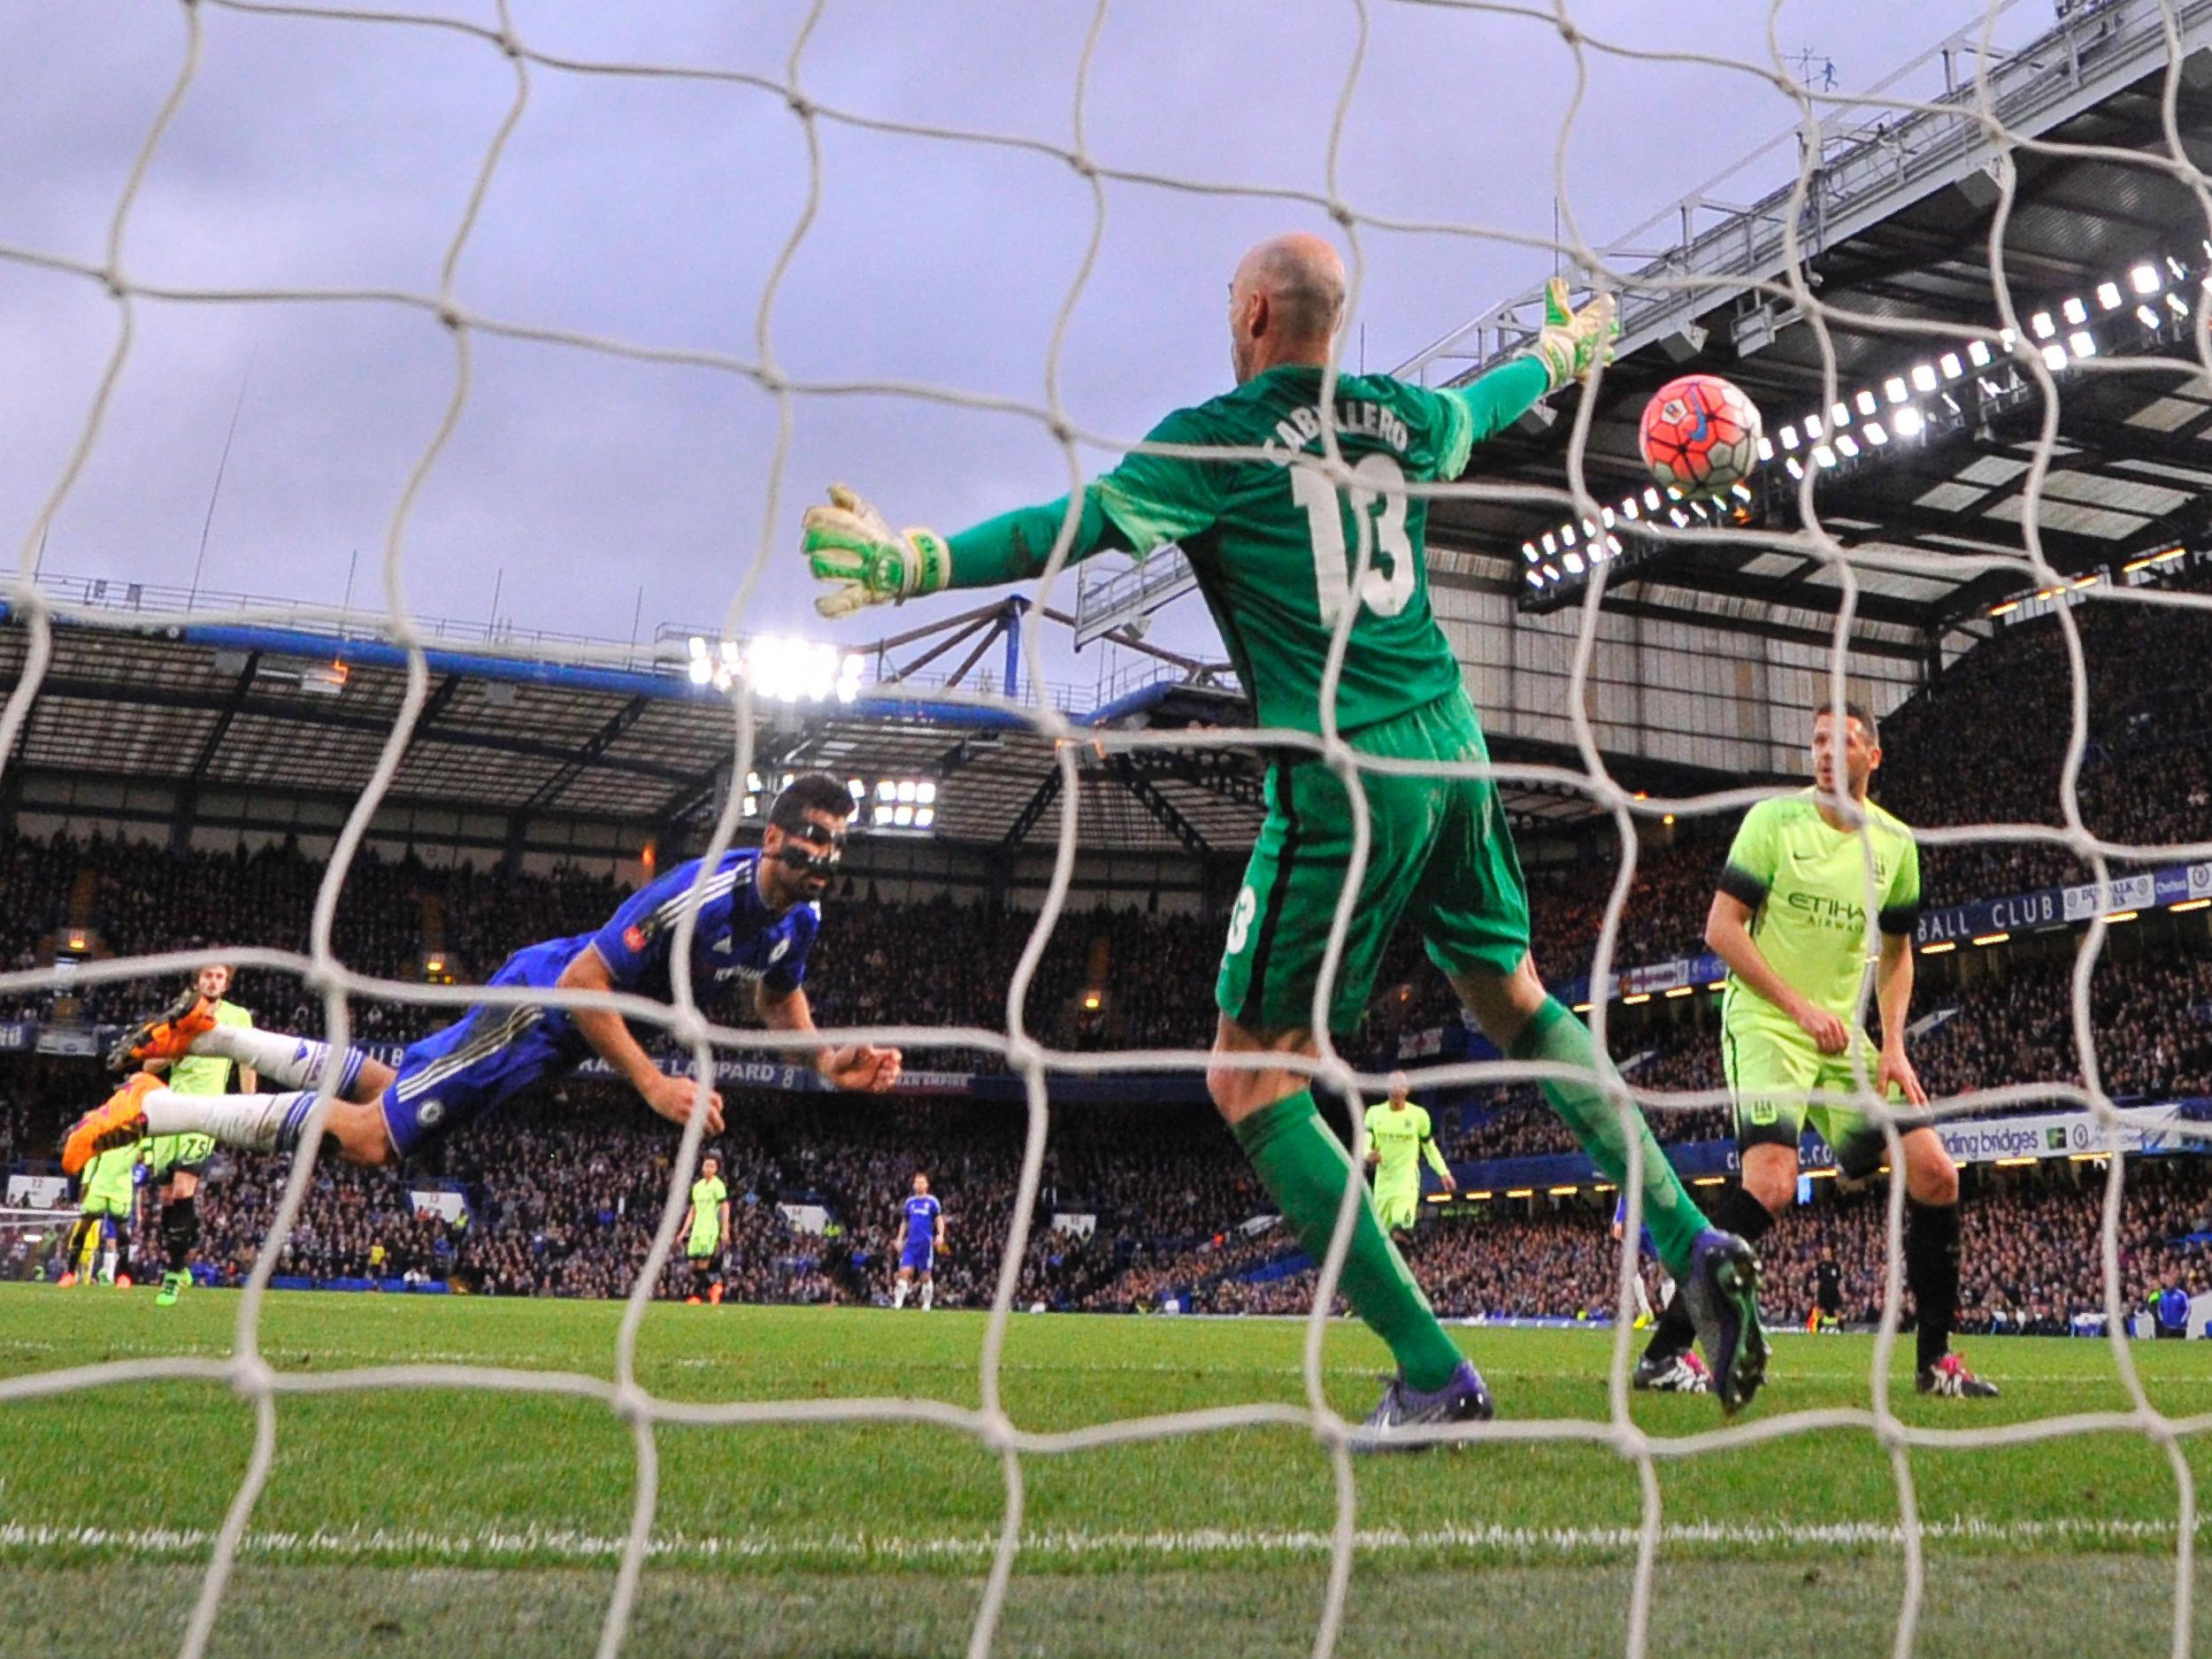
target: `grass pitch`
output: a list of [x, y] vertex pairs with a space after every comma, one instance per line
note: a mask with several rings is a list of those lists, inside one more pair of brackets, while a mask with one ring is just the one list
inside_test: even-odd
[[[275, 1465], [210, 1650], [219, 1655], [589, 1653], [631, 1513], [635, 1461], [630, 1429], [594, 1400], [435, 1387], [280, 1397]], [[1004, 1511], [1001, 1463], [970, 1434], [933, 1425], [660, 1426], [661, 1492], [652, 1555], [627, 1654], [959, 1654]], [[1334, 1501], [1327, 1458], [1302, 1430], [1271, 1425], [1025, 1458], [1025, 1542], [997, 1651], [1004, 1654], [1292, 1655], [1310, 1650], [1322, 1601]], [[252, 1443], [252, 1407], [214, 1382], [134, 1382], [0, 1405], [0, 1652], [110, 1655], [121, 1640], [173, 1647]], [[1606, 1444], [1512, 1443], [1358, 1463], [1358, 1552], [1343, 1654], [1601, 1652], [1621, 1645], [1640, 1497], [1637, 1468]], [[1920, 1654], [2162, 1653], [2169, 1640], [2178, 1487], [2164, 1451], [2137, 1432], [2100, 1432], [2021, 1445], [1915, 1450], [1910, 1462], [1929, 1556]], [[1904, 1576], [1890, 1461], [1867, 1429], [1832, 1427], [1659, 1462], [1665, 1524], [1651, 1651], [1759, 1653], [1887, 1654]], [[979, 1405], [980, 1315], [655, 1307], [639, 1342], [638, 1381], [664, 1398], [698, 1402], [904, 1395]], [[1053, 1432], [1142, 1416], [1250, 1402], [1301, 1404], [1301, 1323], [1022, 1316], [1012, 1323], [1002, 1371], [1004, 1408], [1023, 1428]], [[311, 1373], [417, 1361], [613, 1375], [616, 1304], [280, 1294], [265, 1303], [261, 1350], [280, 1371]], [[238, 1299], [205, 1292], [163, 1311], [150, 1294], [0, 1286], [0, 1376], [128, 1358], [228, 1354]], [[1893, 1398], [1909, 1424], [1978, 1427], [2129, 1409], [2109, 1348], [2098, 1341], [1999, 1340], [1974, 1346], [1974, 1363], [2007, 1389], [1994, 1403], [1919, 1400], [1901, 1342]], [[1606, 1417], [1609, 1333], [1459, 1330], [1510, 1419]], [[1784, 1337], [1751, 1425], [1803, 1409], [1868, 1404], [1870, 1341]], [[2135, 1347], [2154, 1402], [2175, 1417], [2212, 1410], [2212, 1343]], [[1334, 1325], [1325, 1351], [1331, 1402], [1354, 1418], [1371, 1405], [1386, 1353], [1361, 1327]], [[1655, 1437], [1703, 1433], [1720, 1421], [1709, 1400], [1637, 1397], [1635, 1421]], [[2212, 1468], [2212, 1443], [2184, 1442], [2200, 1485]]]

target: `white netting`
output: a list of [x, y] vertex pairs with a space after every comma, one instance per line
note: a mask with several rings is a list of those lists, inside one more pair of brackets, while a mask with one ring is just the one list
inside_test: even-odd
[[[0, 258], [101, 284], [114, 304], [118, 336], [74, 447], [24, 541], [12, 601], [30, 640], [25, 671], [0, 714], [0, 754], [12, 754], [52, 656], [52, 622], [83, 614], [33, 580], [38, 547], [96, 443], [144, 304], [373, 305], [413, 309], [453, 342], [451, 396], [393, 506], [380, 565], [389, 637], [408, 651], [406, 695], [374, 775], [341, 833], [316, 904], [309, 951], [226, 950], [230, 964], [296, 972], [322, 996], [333, 1048], [347, 1041], [352, 1000], [611, 1007], [678, 1038], [709, 1077], [717, 1045], [798, 1048], [801, 1040], [710, 1024], [679, 965], [672, 1006], [630, 996], [405, 985], [354, 972], [331, 947], [340, 887], [424, 711], [428, 665], [403, 583], [410, 516], [470, 396], [473, 337], [480, 333], [742, 379], [775, 398], [780, 430], [757, 549], [729, 600], [726, 632], [735, 634], [767, 570], [791, 556], [793, 508], [781, 488], [795, 399], [866, 394], [1018, 414], [1037, 421], [1064, 449], [1071, 487], [1084, 478], [1084, 446], [1126, 451], [1127, 438], [1085, 430], [1061, 402], [1059, 367], [1069, 322], [1101, 254], [1110, 180], [1202, 195], [1259, 196], [1323, 210], [1340, 228], [1350, 254], [1352, 330], [1372, 230], [1515, 242], [1559, 254], [1602, 287], [1647, 295], [1751, 293], [1793, 305], [1821, 342], [1824, 405], [1841, 397], [1830, 330], [1839, 326], [1945, 343], [1978, 339], [2033, 381], [2045, 417], [2015, 553], [1855, 553], [1821, 526], [1808, 468], [1798, 531], [1653, 527], [1663, 539], [1755, 543], [1818, 560], [1855, 593], [1859, 570], [2010, 568], [2025, 588], [2061, 586], [2039, 534], [2044, 479], [2056, 437], [2062, 384], [2022, 325], [2004, 266], [2014, 147], [2070, 150], [2006, 127], [1990, 95], [1986, 37], [1965, 95], [1944, 102], [1808, 90], [1770, 27], [1763, 61], [1631, 49], [1583, 32], [1568, 9], [1470, 4], [1456, 9], [1551, 24], [1571, 53], [1706, 65], [1791, 99], [1803, 119], [1798, 180], [1779, 227], [1788, 257], [1781, 280], [1616, 269], [1585, 237], [1565, 186], [1573, 104], [1553, 156], [1563, 233], [1558, 243], [1471, 222], [1421, 222], [1364, 211], [1339, 192], [1337, 162], [1367, 42], [1368, 4], [1350, 0], [1359, 35], [1331, 98], [1328, 165], [1319, 188], [1293, 190], [1118, 168], [1086, 144], [1086, 93], [1108, 3], [1097, 4], [1072, 88], [1067, 141], [880, 119], [811, 98], [802, 69], [829, 0], [818, 0], [795, 36], [781, 79], [692, 64], [587, 61], [534, 50], [502, 3], [497, 29], [452, 18], [219, 0], [182, 0], [177, 72], [118, 196], [99, 261], [0, 244]], [[180, 1653], [204, 1652], [277, 1446], [280, 1395], [365, 1389], [465, 1388], [568, 1394], [601, 1401], [633, 1429], [637, 1456], [633, 1517], [598, 1649], [611, 1656], [623, 1645], [656, 1516], [657, 1424], [928, 1423], [969, 1433], [1002, 1460], [1005, 1511], [969, 1649], [990, 1651], [1023, 1538], [1025, 1458], [1275, 1423], [1307, 1429], [1332, 1457], [1337, 1511], [1313, 1651], [1334, 1650], [1354, 1563], [1356, 1487], [1348, 1428], [1323, 1390], [1322, 1340], [1359, 1189], [1348, 1189], [1306, 1332], [1304, 1409], [1257, 1404], [1113, 1423], [1057, 1434], [1025, 1430], [1003, 1409], [1000, 1365], [1047, 1147], [1048, 1072], [1189, 1067], [1202, 1057], [1187, 1051], [1048, 1052], [1024, 1027], [1025, 995], [1069, 894], [1079, 838], [1077, 749], [1060, 745], [1059, 837], [1052, 882], [1010, 990], [1004, 1031], [894, 1026], [832, 1033], [837, 1039], [971, 1047], [997, 1052], [1026, 1085], [1028, 1131], [1015, 1209], [981, 1354], [979, 1409], [926, 1400], [860, 1399], [703, 1405], [658, 1398], [636, 1380], [636, 1338], [682, 1214], [702, 1125], [687, 1127], [649, 1256], [637, 1275], [620, 1328], [612, 1383], [574, 1373], [414, 1363], [312, 1375], [274, 1368], [260, 1351], [262, 1299], [314, 1169], [318, 1134], [303, 1137], [275, 1221], [240, 1302], [233, 1356], [126, 1361], [18, 1377], [0, 1384], [0, 1401], [162, 1378], [220, 1379], [255, 1402], [254, 1452], [216, 1541]], [[208, 7], [289, 20], [298, 27], [417, 30], [505, 58], [514, 88], [449, 237], [436, 291], [186, 288], [139, 279], [128, 261], [131, 218], [149, 167], [200, 73]], [[652, 345], [476, 312], [455, 277], [503, 155], [545, 74], [695, 83], [783, 103], [808, 145], [808, 193], [759, 297], [753, 357]], [[855, 127], [931, 146], [994, 145], [1059, 159], [1090, 183], [1094, 227], [1046, 351], [1043, 405], [929, 383], [797, 381], [780, 369], [772, 327], [779, 293], [821, 199], [823, 126]], [[1832, 1427], [1865, 1430], [1891, 1459], [1906, 1564], [1893, 1647], [1912, 1652], [1924, 1571], [1909, 1455], [1915, 1448], [1986, 1447], [2113, 1430], [2143, 1435], [2167, 1453], [2179, 1493], [2172, 1651], [2188, 1648], [2196, 1494], [2179, 1440], [2212, 1419], [2171, 1417], [2152, 1405], [2128, 1352], [2117, 1235], [2125, 1158], [2111, 1158], [2101, 1225], [2108, 1329], [2132, 1408], [1976, 1429], [1914, 1428], [1891, 1409], [1889, 1374], [1901, 1291], [1902, 1180], [1892, 1180], [1886, 1225], [1887, 1294], [1865, 1408], [1786, 1411], [1678, 1439], [1648, 1436], [1629, 1417], [1629, 1321], [1618, 1323], [1604, 1419], [1502, 1421], [1453, 1432], [1485, 1441], [1599, 1441], [1637, 1466], [1643, 1499], [1626, 1647], [1644, 1652], [1662, 1517], [1656, 1463]], [[1824, 119], [1839, 112], [1937, 118], [1965, 145], [1994, 143], [1999, 204], [1988, 248], [1995, 326], [1854, 314], [1824, 299], [1807, 280], [1801, 236], [1825, 157]], [[1345, 783], [1356, 805], [1356, 842], [1316, 1010], [1325, 1010], [1368, 847], [1361, 772], [1401, 770], [1578, 789], [1613, 818], [1623, 849], [1593, 973], [1604, 985], [1636, 866], [1636, 818], [1729, 811], [1759, 797], [1750, 788], [1673, 800], [1636, 796], [1616, 782], [1601, 757], [1585, 700], [1606, 574], [1601, 563], [1588, 584], [1568, 705], [1583, 766], [1394, 766], [1351, 749], [1325, 712], [1325, 732], [1080, 732], [1103, 752], [1228, 746], [1317, 755]], [[2162, 35], [2165, 145], [2147, 150], [2077, 147], [2109, 163], [2168, 173], [2193, 191], [2212, 234], [2212, 181], [2189, 159], [2175, 118], [2185, 50], [2208, 27], [2202, 5], [2116, 0], [2072, 9], [2083, 47], [2108, 30]], [[2087, 686], [2073, 612], [2055, 611], [2071, 668], [2072, 721], [2062, 791], [2065, 827], [1987, 824], [1924, 833], [1928, 845], [1989, 841], [2059, 846], [2089, 863], [2108, 895], [2110, 858], [2212, 856], [2212, 841], [2147, 849], [2102, 841], [2084, 825], [2077, 788], [2088, 735]], [[1946, 1114], [2065, 1098], [2116, 1129], [2126, 1120], [2100, 1085], [2088, 990], [2107, 931], [2101, 915], [2082, 940], [2073, 981], [2073, 1030], [2085, 1086], [1996, 1087], [1940, 1102]], [[2207, 375], [2206, 307], [2193, 307], [2194, 361], [2108, 356], [2067, 365], [2068, 377]], [[1581, 400], [1568, 451], [1573, 493], [1539, 492], [1579, 520], [1601, 516], [1581, 470], [1594, 399]], [[180, 952], [98, 963], [80, 977], [102, 981], [178, 972], [210, 957]], [[979, 698], [1056, 739], [1075, 733], [1046, 696]], [[752, 762], [754, 693], [741, 680], [732, 695], [733, 780]], [[1469, 1063], [1427, 1074], [1443, 1084], [1536, 1079], [1544, 1066]], [[1375, 1088], [1323, 1040], [1317, 1059], [1294, 1065], [1346, 1092]], [[1829, 695], [1845, 700], [1853, 608], [1847, 599], [1834, 627]], [[2206, 605], [2205, 597], [2108, 586], [2098, 602]], [[1330, 711], [1356, 610], [1343, 607], [1321, 701]], [[741, 813], [732, 787], [712, 830], [708, 864], [732, 844]], [[1526, 501], [1532, 491], [1467, 483], [1431, 487], [1432, 495]], [[1328, 421], [1317, 469], [1340, 488], [1351, 482]], [[1625, 1316], [1639, 1217], [1632, 1209], [1619, 1284]], [[43, 971], [0, 974], [0, 991], [29, 990], [56, 977]], [[687, 964], [695, 907], [680, 926], [672, 960]], [[1039, 588], [1048, 597], [1062, 574], [1065, 536]], [[1603, 1045], [1607, 1002], [1599, 995], [1591, 1021]], [[1721, 1103], [1709, 1095], [1669, 1098], [1669, 1107]], [[1855, 1102], [1880, 1112], [1863, 1076]]]

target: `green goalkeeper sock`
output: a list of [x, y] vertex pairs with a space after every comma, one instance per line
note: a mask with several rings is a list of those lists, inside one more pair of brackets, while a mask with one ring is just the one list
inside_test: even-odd
[[[1322, 1121], [1309, 1089], [1279, 1101], [1233, 1125], [1233, 1133], [1300, 1243], [1318, 1264], [1329, 1248], [1348, 1181], [1357, 1180], [1346, 1149]], [[1426, 1393], [1444, 1386], [1462, 1362], [1462, 1355], [1443, 1330], [1401, 1256], [1382, 1230], [1371, 1202], [1363, 1190], [1339, 1284], [1355, 1311], [1390, 1348], [1409, 1387]]]
[[[1642, 1147], [1642, 1222], [1649, 1229], [1662, 1263], [1677, 1280], [1685, 1277], [1695, 1240], [1709, 1223], [1660, 1149], [1640, 1110], [1633, 1112], [1634, 1128]], [[1625, 1183], [1629, 1154], [1625, 1127], [1617, 1109], [1594, 1081], [1546, 1078], [1538, 1086], [1601, 1172], [1613, 1181]], [[1548, 996], [1507, 1051], [1512, 1059], [1548, 1061], [1610, 1076], [1610, 1063], [1599, 1055], [1586, 1028], [1556, 999]]]

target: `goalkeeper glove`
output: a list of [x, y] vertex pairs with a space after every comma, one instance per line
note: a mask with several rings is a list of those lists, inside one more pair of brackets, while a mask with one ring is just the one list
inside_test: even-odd
[[1540, 362], [1548, 373], [1548, 391], [1555, 391], [1569, 382], [1586, 379], [1600, 364], [1611, 361], [1611, 343], [1619, 333], [1614, 297], [1600, 294], [1578, 311], [1570, 307], [1566, 282], [1555, 277], [1547, 284], [1544, 302], [1545, 321], [1526, 354]]
[[937, 592], [950, 585], [951, 560], [948, 541], [933, 531], [917, 526], [895, 532], [877, 510], [844, 485], [832, 485], [829, 504], [809, 507], [803, 518], [803, 549], [816, 579], [836, 584], [833, 591], [817, 596], [816, 608], [824, 618], [841, 618], [871, 604], [903, 603], [907, 598]]

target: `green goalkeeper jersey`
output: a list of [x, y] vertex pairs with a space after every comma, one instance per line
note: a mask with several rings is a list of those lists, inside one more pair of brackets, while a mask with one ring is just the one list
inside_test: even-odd
[[[1732, 843], [1719, 886], [1755, 911], [1748, 929], [1764, 957], [1784, 981], [1815, 1005], [1851, 1021], [1868, 966], [1865, 849], [1857, 830], [1836, 830], [1822, 817], [1816, 791], [1809, 787], [1795, 795], [1760, 802], [1747, 812]], [[1920, 902], [1919, 860], [1912, 832], [1891, 813], [1867, 802], [1878, 931], [1909, 935], [1916, 926]], [[1790, 1016], [1731, 975], [1723, 999], [1724, 1030], [1735, 1035], [1756, 1030], [1800, 1034]]]
[[1542, 366], [1527, 360], [1491, 373], [1470, 387], [1440, 393], [1385, 376], [1340, 375], [1333, 390], [1333, 416], [1340, 448], [1355, 481], [1340, 493], [1317, 469], [1291, 464], [1292, 456], [1322, 454], [1321, 370], [1287, 365], [1262, 373], [1232, 392], [1170, 415], [1148, 434], [1147, 442], [1256, 451], [1238, 459], [1135, 453], [1089, 487], [1105, 518], [1139, 555], [1173, 541], [1184, 549], [1261, 725], [1318, 733], [1323, 673], [1333, 632], [1351, 596], [1354, 569], [1366, 564], [1335, 703], [1339, 729], [1350, 733], [1420, 707], [1461, 687], [1461, 668], [1431, 609], [1425, 569], [1427, 501], [1405, 488], [1454, 479], [1466, 465], [1471, 445], [1518, 417], [1546, 387]]
[[[180, 1094], [201, 1095], [221, 1094], [229, 1092], [234, 1062], [223, 1056], [191, 1055], [173, 1060], [169, 1070], [168, 1087]], [[219, 1025], [250, 1029], [253, 1024], [250, 1011], [225, 999], [217, 1002], [213, 1015]]]
[[1366, 1108], [1365, 1125], [1369, 1142], [1379, 1156], [1373, 1182], [1378, 1192], [1418, 1186], [1418, 1165], [1424, 1156], [1441, 1174], [1445, 1162], [1432, 1142], [1431, 1118], [1425, 1108], [1409, 1103], [1402, 1109], [1394, 1109], [1386, 1102], [1378, 1102]]

